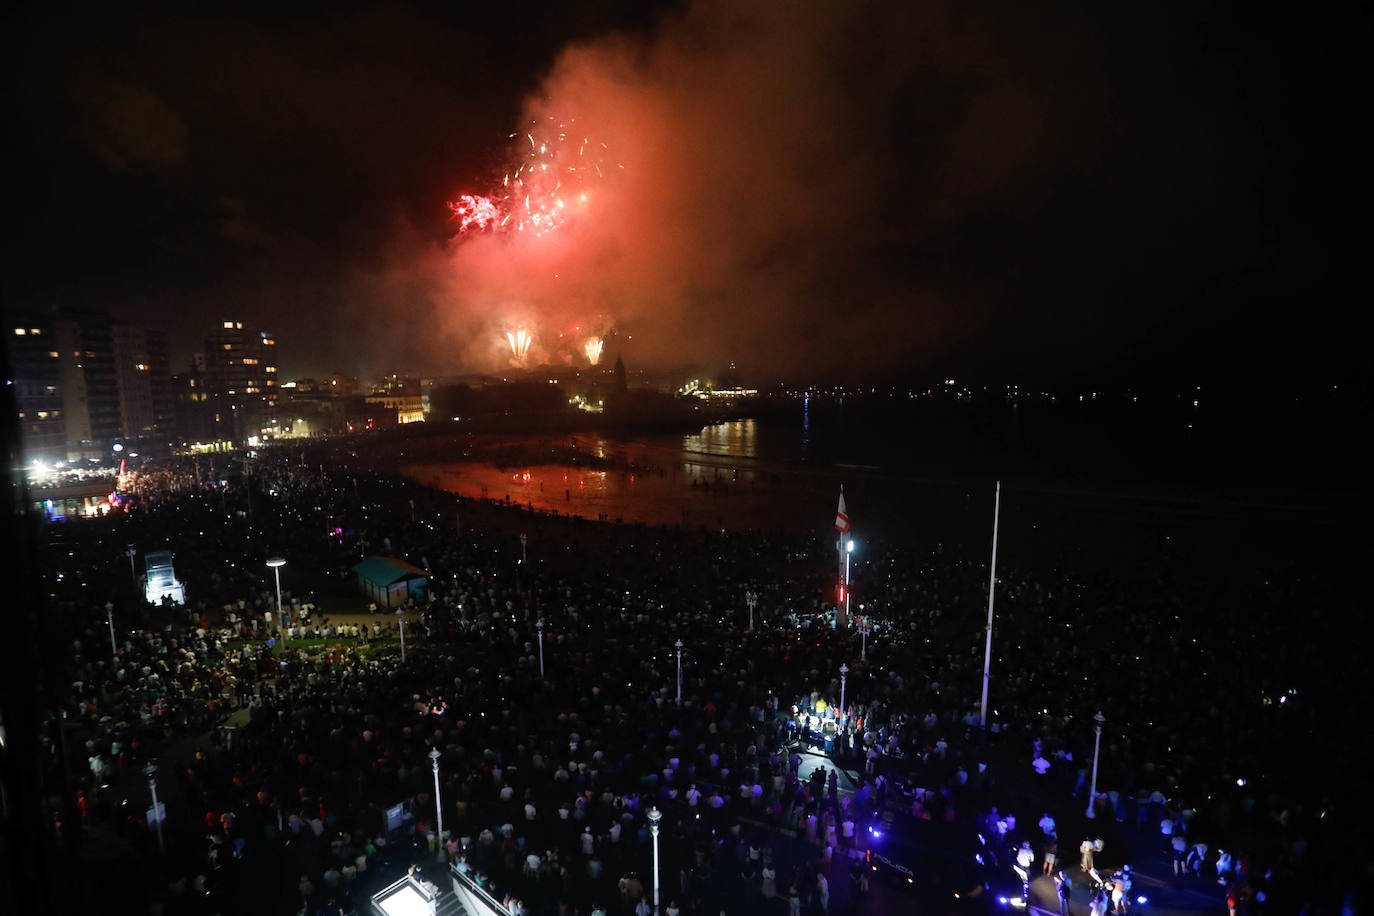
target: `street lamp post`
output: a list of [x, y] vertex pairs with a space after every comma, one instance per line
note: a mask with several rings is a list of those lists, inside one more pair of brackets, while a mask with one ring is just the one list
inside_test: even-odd
[[285, 637], [286, 630], [282, 606], [279, 569], [286, 563], [285, 559], [279, 556], [275, 556], [270, 558], [266, 561], [268, 566], [273, 568], [276, 586], [278, 622], [283, 638]]
[[840, 669], [841, 679], [841, 692], [839, 712], [839, 717], [842, 724], [845, 716], [845, 691], [847, 676], [849, 670], [846, 664], [842, 664]]
[[654, 915], [658, 916], [660, 909], [659, 851], [658, 847], [659, 825], [662, 815], [656, 806], [651, 808], [647, 815], [649, 821], [653, 843], [653, 863], [654, 881], [653, 886], [654, 908]]
[[437, 748], [433, 748], [428, 755], [431, 760], [434, 777], [437, 820], [437, 833], [441, 847], [444, 841], [444, 835], [442, 813], [442, 805], [439, 775], [439, 761], [441, 754]]
[[115, 631], [112, 618], [113, 604], [112, 602], [107, 601], [105, 607], [107, 611], [107, 622], [109, 627], [112, 653], [112, 663], [117, 656], [117, 645]]
[[142, 771], [148, 780], [152, 801], [153, 818], [156, 825], [159, 853], [164, 851], [162, 824], [162, 813], [157, 799], [156, 788], [156, 776], [157, 768], [155, 764], [149, 762]]
[[851, 591], [850, 580], [850, 560], [855, 547], [854, 541], [851, 539], [846, 542], [845, 561], [845, 605], [844, 609], [845, 619], [844, 623], [847, 627], [849, 619]]
[[545, 623], [541, 617], [537, 622], [538, 641], [539, 651], [539, 660], [541, 679], [544, 677], [545, 673], [543, 643], [542, 640], [542, 635]]
[[527, 561], [526, 549], [527, 541], [527, 535], [523, 533], [519, 535], [519, 539], [522, 549], [522, 558], [521, 562], [524, 566]]
[[677, 705], [681, 705], [682, 680], [681, 663], [681, 654], [683, 646], [682, 640], [678, 639], [675, 644], [677, 655]]
[[135, 560], [137, 553], [136, 549], [133, 544], [129, 544], [126, 553], [129, 559], [131, 572], [131, 579], [136, 591], [137, 587], [137, 576], [135, 566]]
[[[861, 660], [866, 660], [866, 637], [872, 632], [872, 624], [870, 619], [866, 618], [861, 618], [859, 625], [859, 631], [861, 635]], [[861, 611], [864, 606], [861, 605]]]
[[1096, 735], [1095, 739], [1092, 774], [1088, 805], [1086, 813], [1087, 818], [1095, 818], [1094, 807], [1094, 802], [1096, 794], [1096, 786], [1098, 771], [1098, 758], [1102, 729], [1105, 719], [1100, 710], [1094, 717]]
[[987, 728], [988, 702], [994, 616], [994, 605], [996, 581], [996, 566], [999, 520], [1000, 520], [1000, 482], [998, 480], [995, 491], [994, 526], [989, 585], [989, 596], [986, 632], [985, 652], [980, 709], [980, 725], [985, 732]]
[[404, 664], [406, 654], [405, 650], [404, 631], [404, 620], [403, 609], [398, 609], [396, 613], [398, 624], [400, 639], [401, 659]]
[[757, 595], [751, 591], [747, 591], [745, 596], [749, 611], [749, 630], [752, 631], [754, 627], [753, 615], [757, 600]]

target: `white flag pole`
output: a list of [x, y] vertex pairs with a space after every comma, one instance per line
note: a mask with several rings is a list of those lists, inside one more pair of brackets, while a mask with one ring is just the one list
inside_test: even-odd
[[980, 710], [980, 724], [986, 731], [987, 725], [987, 716], [993, 629], [997, 547], [1000, 510], [1000, 481], [997, 481], [995, 493], [994, 526], [989, 591], [988, 613], [986, 629], [985, 659], [983, 673], [982, 690]]

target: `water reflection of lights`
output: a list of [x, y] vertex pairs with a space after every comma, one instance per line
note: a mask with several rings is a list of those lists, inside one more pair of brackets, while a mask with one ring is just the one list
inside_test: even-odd
[[757, 457], [756, 446], [757, 422], [753, 419], [743, 419], [705, 427], [697, 434], [684, 437], [683, 446], [685, 451], [738, 457]]

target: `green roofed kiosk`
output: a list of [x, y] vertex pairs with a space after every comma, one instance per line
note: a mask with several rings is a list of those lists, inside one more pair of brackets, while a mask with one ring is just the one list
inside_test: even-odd
[[410, 597], [420, 601], [427, 595], [427, 572], [400, 559], [376, 556], [367, 558], [352, 567], [361, 588], [377, 606], [389, 609], [401, 607]]

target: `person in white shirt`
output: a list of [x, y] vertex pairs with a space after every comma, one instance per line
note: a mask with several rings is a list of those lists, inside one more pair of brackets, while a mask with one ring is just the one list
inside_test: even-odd
[[1038, 825], [1046, 838], [1052, 839], [1057, 837], [1055, 820], [1047, 811], [1039, 821]]

